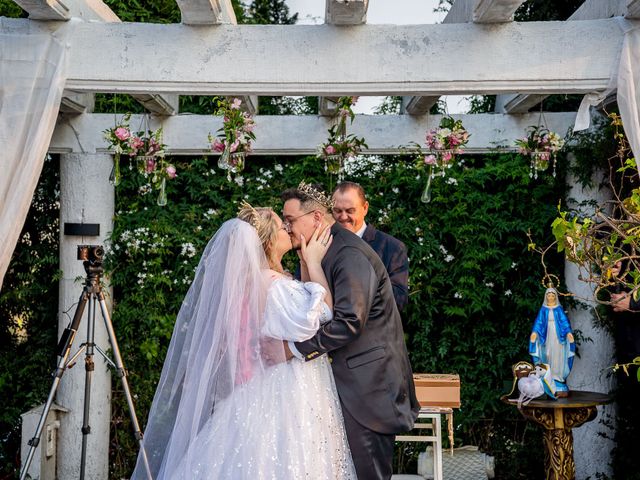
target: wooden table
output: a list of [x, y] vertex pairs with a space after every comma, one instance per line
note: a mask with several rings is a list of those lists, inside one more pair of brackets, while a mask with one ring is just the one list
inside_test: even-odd
[[[613, 396], [596, 392], [578, 391], [571, 391], [569, 397], [556, 400], [532, 400], [527, 406], [523, 406], [520, 410], [524, 417], [533, 421], [544, 428], [545, 464], [546, 480], [575, 480], [575, 465], [573, 457], [573, 443], [572, 428], [576, 428], [596, 418], [597, 414], [597, 406], [612, 402]], [[517, 399], [510, 399], [504, 396], [500, 399], [505, 403], [517, 406]]]

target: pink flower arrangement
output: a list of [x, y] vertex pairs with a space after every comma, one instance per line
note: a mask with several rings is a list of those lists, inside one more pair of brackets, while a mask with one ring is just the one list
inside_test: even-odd
[[537, 178], [538, 172], [547, 169], [551, 160], [553, 159], [553, 174], [555, 177], [555, 171], [556, 155], [562, 148], [565, 142], [557, 133], [553, 132], [542, 126], [532, 126], [527, 129], [527, 136], [515, 141], [518, 151], [522, 155], [531, 157], [530, 167], [531, 165], [530, 177]]
[[242, 100], [235, 98], [231, 101], [224, 99], [218, 100], [217, 109], [216, 113], [223, 116], [223, 125], [217, 132], [217, 136], [209, 135], [209, 141], [211, 150], [217, 153], [223, 153], [226, 149], [230, 153], [251, 152], [251, 144], [256, 138], [254, 133], [255, 123], [251, 115], [247, 112], [241, 110]]
[[129, 126], [130, 114], [126, 114], [120, 124], [104, 131], [104, 135], [110, 149], [114, 154], [114, 168], [110, 179], [114, 185], [118, 185], [120, 181], [119, 159], [121, 155], [126, 155], [132, 158], [137, 158], [138, 168], [139, 173], [149, 177], [153, 186], [160, 189], [164, 196], [164, 181], [177, 177], [175, 165], [165, 163], [165, 146], [162, 142], [162, 127], [153, 132], [152, 130], [133, 132]]
[[430, 130], [426, 134], [426, 146], [432, 153], [425, 157], [425, 164], [430, 165], [450, 166], [455, 158], [455, 155], [461, 153], [468, 142], [469, 135], [468, 131], [464, 128], [461, 121], [445, 116], [441, 121], [438, 128]]

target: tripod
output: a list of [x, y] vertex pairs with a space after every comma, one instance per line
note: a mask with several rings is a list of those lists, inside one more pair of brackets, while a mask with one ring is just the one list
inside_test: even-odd
[[[124, 367], [100, 282], [101, 275], [103, 274], [102, 259], [104, 252], [101, 246], [78, 246], [78, 260], [84, 260], [83, 264], [87, 277], [73, 319], [62, 335], [57, 348], [60, 359], [56, 369], [53, 373], [54, 378], [52, 386], [34, 435], [28, 442], [29, 451], [19, 479], [24, 480], [40, 440], [47, 416], [50, 410], [62, 376], [67, 368], [73, 367], [77, 358], [84, 350], [85, 356], [85, 382], [83, 412], [81, 463], [80, 468], [80, 479], [84, 480], [85, 474], [87, 447], [87, 436], [92, 432], [89, 422], [91, 387], [94, 368], [94, 348], [114, 368], [121, 381], [129, 409], [135, 437], [138, 441], [148, 479], [153, 480], [144, 447], [143, 438], [135, 412], [132, 396], [128, 384]], [[110, 359], [104, 351], [94, 343], [96, 308], [96, 300], [99, 304], [113, 353], [114, 361]], [[67, 360], [84, 312], [88, 305], [88, 320], [87, 339], [71, 359]]]

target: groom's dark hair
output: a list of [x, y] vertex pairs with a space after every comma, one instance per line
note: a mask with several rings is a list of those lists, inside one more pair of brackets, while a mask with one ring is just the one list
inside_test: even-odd
[[324, 192], [322, 185], [316, 183], [312, 184], [301, 183], [297, 188], [290, 188], [281, 193], [281, 198], [283, 202], [293, 199], [296, 199], [300, 201], [301, 207], [304, 210], [321, 209], [327, 212], [331, 212], [331, 202]]

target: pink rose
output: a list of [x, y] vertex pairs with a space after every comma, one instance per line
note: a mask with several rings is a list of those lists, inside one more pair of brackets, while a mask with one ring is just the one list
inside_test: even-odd
[[172, 165], [170, 165], [166, 167], [166, 172], [169, 179], [174, 179], [176, 176], [176, 168]]
[[334, 155], [336, 152], [335, 146], [329, 145], [325, 147], [325, 153], [328, 155]]
[[431, 154], [424, 156], [424, 163], [427, 165], [435, 165], [437, 164], [436, 160], [436, 156], [432, 154]]
[[213, 143], [211, 149], [217, 152], [223, 152], [225, 148], [225, 144], [222, 142], [217, 138], [216, 138]]
[[453, 155], [452, 153], [447, 151], [442, 153], [442, 159], [443, 163], [447, 163], [452, 160]]
[[131, 147], [137, 150], [144, 146], [144, 141], [140, 138], [136, 136], [137, 137], [131, 137], [130, 139], [130, 143]]
[[114, 134], [118, 139], [123, 141], [128, 139], [131, 135], [131, 134], [128, 128], [124, 127], [119, 127], [115, 130]]
[[151, 158], [148, 158], [145, 165], [145, 172], [147, 173], [151, 173], [155, 170], [156, 164], [155, 159]]

